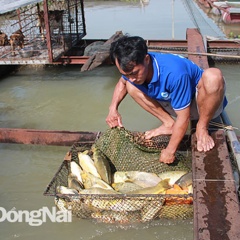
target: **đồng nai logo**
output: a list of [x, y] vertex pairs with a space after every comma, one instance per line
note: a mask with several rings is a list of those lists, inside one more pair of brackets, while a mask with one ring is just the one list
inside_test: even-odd
[[47, 222], [47, 220], [50, 220], [51, 222], [55, 222], [59, 223], [64, 222], [72, 222], [72, 214], [71, 210], [61, 211], [63, 210], [57, 210], [57, 208], [53, 206], [51, 212], [48, 207], [42, 207], [41, 209], [29, 211], [27, 210], [16, 210], [16, 208], [14, 208], [8, 211], [4, 208], [0, 206], [0, 223], [6, 221], [12, 223], [21, 222], [25, 222], [29, 224], [31, 226], [41, 226], [42, 224]]

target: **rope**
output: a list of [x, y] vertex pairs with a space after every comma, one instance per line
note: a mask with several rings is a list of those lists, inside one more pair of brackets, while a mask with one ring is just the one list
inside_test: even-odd
[[185, 54], [191, 55], [206, 56], [222, 57], [225, 58], [233, 58], [240, 59], [240, 56], [236, 55], [225, 55], [221, 54], [205, 53], [198, 53], [194, 52], [180, 51], [174, 51], [162, 50], [158, 47], [153, 47], [149, 46], [148, 49], [153, 49], [157, 52], [168, 53]]
[[210, 124], [214, 126], [222, 128], [227, 130], [231, 130], [238, 129], [237, 127], [234, 127], [230, 125], [226, 125], [221, 123], [210, 121]]

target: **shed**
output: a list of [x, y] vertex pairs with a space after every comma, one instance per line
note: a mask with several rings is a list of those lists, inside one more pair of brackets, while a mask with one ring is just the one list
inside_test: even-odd
[[0, 12], [0, 19], [1, 23], [0, 32], [0, 65], [45, 64], [55, 64], [62, 55], [66, 55], [68, 51], [75, 47], [86, 34], [83, 0], [0, 0], [1, 7]]

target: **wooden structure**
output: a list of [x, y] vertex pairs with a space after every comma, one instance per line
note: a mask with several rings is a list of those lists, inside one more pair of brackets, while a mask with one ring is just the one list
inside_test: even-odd
[[[225, 132], [222, 129], [217, 131], [213, 131], [212, 136], [215, 142], [215, 147], [206, 153], [197, 151], [196, 136], [197, 135], [193, 134], [192, 141], [192, 154], [193, 164], [192, 168], [193, 174], [194, 204], [194, 240], [205, 240], [220, 239], [225, 240], [229, 239], [234, 240], [240, 239], [240, 230], [239, 226], [240, 218], [240, 208], [238, 196], [236, 192], [235, 182], [233, 176], [233, 170], [231, 164], [227, 145]], [[187, 33], [189, 42], [194, 41], [196, 45], [190, 45], [188, 50], [201, 53], [205, 51], [203, 40], [199, 32], [194, 29], [189, 29]], [[209, 68], [206, 56], [189, 56], [189, 58], [203, 68]]]
[[[84, 64], [92, 57], [84, 54], [85, 49], [96, 40], [83, 38], [86, 34], [86, 29], [84, 11], [84, 0], [19, 0], [14, 3], [8, 4], [8, 0], [2, 0], [6, 2], [0, 10], [0, 19], [1, 23], [0, 32], [0, 65], [48, 64], [60, 64], [64, 65], [69, 64]], [[240, 62], [240, 45], [234, 41], [212, 40], [207, 42], [205, 55], [206, 54], [215, 61], [221, 61], [222, 58], [224, 62], [236, 61]], [[183, 54], [188, 51], [187, 44], [187, 40], [147, 40], [148, 46], [150, 50], [157, 48], [162, 51], [174, 51], [178, 53]], [[13, 33], [20, 29], [24, 36], [23, 43], [24, 47], [23, 51], [16, 43], [13, 50], [9, 42], [5, 42], [6, 35], [9, 40]], [[109, 39], [97, 39], [108, 43]], [[94, 59], [95, 62], [98, 61], [97, 65], [101, 64], [98, 59]], [[233, 56], [238, 56], [238, 58], [233, 58]]]
[[[86, 30], [84, 13], [83, 0], [27, 0], [19, 0], [21, 1], [16, 1], [14, 9], [8, 7], [7, 2], [3, 9], [8, 12], [2, 11], [1, 20], [1, 32], [7, 35], [9, 42], [1, 45], [0, 48], [0, 65], [37, 64], [53, 64], [63, 55], [67, 55], [68, 51], [77, 46], [79, 42], [86, 34]], [[23, 46], [19, 46], [17, 39], [14, 38], [12, 44], [11, 40], [14, 32], [21, 30], [23, 37]], [[13, 49], [11, 45], [14, 45], [15, 51]]]

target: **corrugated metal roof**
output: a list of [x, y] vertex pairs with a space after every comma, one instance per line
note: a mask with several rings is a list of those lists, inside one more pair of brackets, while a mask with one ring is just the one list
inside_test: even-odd
[[14, 0], [0, 0], [0, 14], [6, 13], [17, 9], [21, 7], [23, 7], [34, 3], [43, 2], [43, 0], [16, 0], [18, 1]]

